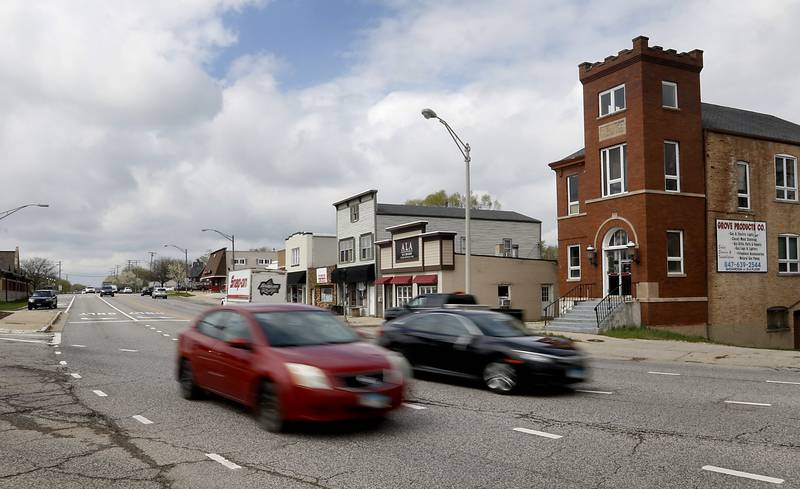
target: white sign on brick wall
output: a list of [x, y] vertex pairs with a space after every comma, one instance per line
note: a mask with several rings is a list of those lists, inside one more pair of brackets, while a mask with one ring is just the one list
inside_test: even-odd
[[717, 272], [767, 272], [767, 223], [760, 221], [749, 221], [727, 220], [717, 219], [716, 224], [717, 250]]
[[318, 268], [317, 267], [316, 272], [317, 283], [322, 284], [327, 284], [328, 282], [328, 277], [327, 268]]

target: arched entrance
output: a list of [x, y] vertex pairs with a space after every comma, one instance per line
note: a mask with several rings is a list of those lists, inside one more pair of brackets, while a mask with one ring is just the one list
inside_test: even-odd
[[604, 295], [612, 294], [617, 295], [631, 295], [631, 273], [632, 269], [628, 246], [629, 241], [627, 232], [620, 228], [614, 228], [607, 233], [603, 241]]

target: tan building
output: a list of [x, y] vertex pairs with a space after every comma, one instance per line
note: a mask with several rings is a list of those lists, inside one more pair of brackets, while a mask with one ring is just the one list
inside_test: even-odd
[[[386, 308], [402, 306], [415, 296], [428, 293], [463, 292], [465, 288], [464, 275], [465, 255], [455, 252], [455, 232], [427, 232], [428, 221], [416, 221], [385, 228], [392, 238], [376, 242], [379, 249], [378, 258], [379, 277], [374, 281], [378, 290], [378, 301]], [[471, 259], [471, 291], [479, 303], [495, 307], [506, 307], [522, 310], [525, 321], [538, 321], [542, 315], [542, 309], [551, 300], [557, 280], [557, 265], [555, 261], [501, 256], [473, 255]]]

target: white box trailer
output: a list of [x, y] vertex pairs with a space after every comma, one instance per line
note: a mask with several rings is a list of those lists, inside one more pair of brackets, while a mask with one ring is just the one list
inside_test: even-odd
[[277, 304], [286, 303], [286, 272], [277, 270], [247, 269], [243, 270], [229, 271], [227, 279], [227, 291], [222, 303], [244, 303]]

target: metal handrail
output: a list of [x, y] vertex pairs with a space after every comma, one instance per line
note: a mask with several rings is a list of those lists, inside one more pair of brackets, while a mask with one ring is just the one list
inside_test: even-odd
[[588, 300], [592, 297], [593, 284], [578, 284], [565, 294], [552, 302], [543, 308], [544, 318], [546, 327], [549, 321], [561, 316], [573, 308], [576, 303]]
[[595, 307], [595, 313], [597, 326], [598, 330], [604, 322], [619, 305], [625, 303], [629, 295], [623, 295], [619, 294], [620, 288], [622, 286], [617, 286], [604, 297]]

